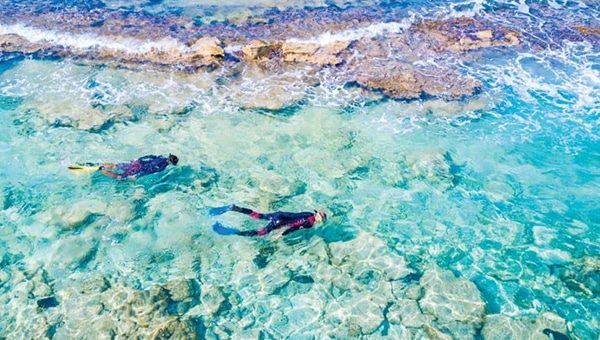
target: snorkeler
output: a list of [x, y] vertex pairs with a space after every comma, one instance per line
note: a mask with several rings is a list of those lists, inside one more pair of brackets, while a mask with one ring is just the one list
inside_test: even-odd
[[260, 236], [265, 235], [275, 230], [285, 227], [289, 227], [280, 236], [284, 236], [301, 229], [311, 228], [315, 222], [325, 223], [327, 219], [326, 213], [320, 211], [295, 213], [287, 212], [276, 212], [264, 214], [256, 212], [246, 208], [239, 207], [234, 204], [216, 208], [211, 208], [208, 213], [212, 216], [217, 216], [229, 211], [233, 211], [248, 215], [256, 219], [265, 220], [270, 221], [265, 227], [258, 230], [243, 231], [233, 228], [224, 226], [217, 221], [213, 226], [213, 230], [220, 235]]
[[161, 156], [149, 155], [136, 159], [135, 159], [128, 163], [105, 163], [100, 166], [69, 166], [69, 170], [74, 171], [99, 171], [103, 174], [119, 180], [126, 178], [134, 180], [142, 176], [163, 171], [169, 164], [176, 165], [179, 160], [177, 156], [169, 154], [167, 157]]

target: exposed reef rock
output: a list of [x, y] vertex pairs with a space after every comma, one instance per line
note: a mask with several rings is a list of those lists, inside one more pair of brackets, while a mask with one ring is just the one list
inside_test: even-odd
[[515, 46], [520, 44], [521, 33], [518, 32], [508, 27], [489, 27], [489, 23], [474, 17], [462, 17], [441, 21], [425, 21], [415, 24], [411, 30], [414, 36], [429, 44], [429, 47], [436, 51], [453, 50], [462, 52], [482, 48], [487, 48], [497, 46]]
[[[184, 17], [169, 16], [158, 18], [138, 14], [134, 16], [96, 8], [87, 18], [71, 15], [69, 10], [60, 13], [40, 11], [39, 15], [14, 13], [7, 25], [18, 16], [19, 22], [29, 22], [35, 34], [16, 26], [5, 26], [0, 37], [0, 53], [19, 53], [41, 57], [69, 57], [84, 63], [101, 64], [136, 69], [181, 70], [187, 72], [209, 71], [221, 68], [235, 80], [236, 70], [248, 63], [269, 63], [261, 72], [244, 73], [244, 77], [255, 77], [259, 81], [286, 72], [302, 71], [309, 65], [312, 75], [324, 68], [334, 68], [343, 84], [357, 84], [368, 92], [377, 92], [396, 99], [415, 99], [423, 97], [436, 97], [452, 100], [476, 94], [481, 85], [477, 80], [464, 76], [448, 60], [475, 49], [519, 45], [519, 33], [507, 28], [493, 27], [482, 18], [471, 18], [416, 22], [411, 25], [394, 25], [393, 21], [407, 18], [386, 18], [389, 14], [372, 12], [368, 8], [348, 10], [319, 9], [273, 14], [262, 23], [254, 21], [233, 25], [217, 24], [198, 27]], [[306, 77], [288, 77], [277, 79], [277, 87], [284, 89], [283, 93], [265, 94], [265, 99], [258, 101], [260, 108], [278, 110], [302, 101], [303, 94], [285, 89], [290, 87], [303, 88], [297, 83], [306, 83]], [[384, 18], [391, 27], [375, 35], [360, 33], [366, 27], [380, 22]], [[424, 56], [436, 61], [436, 69], [417, 63]], [[61, 27], [51, 25], [58, 15], [60, 19]], [[87, 42], [74, 44], [79, 39]]]
[[346, 41], [339, 42], [335, 42], [325, 45], [321, 45], [317, 43], [295, 42], [287, 42], [282, 45], [283, 55], [283, 60], [287, 62], [301, 62], [326, 66], [327, 65], [336, 65], [341, 63], [345, 60], [338, 55], [343, 51], [347, 49], [350, 43]]
[[[294, 9], [283, 11], [266, 11], [261, 18], [249, 16], [247, 20], [199, 25], [192, 18], [174, 15], [155, 16], [122, 10], [118, 11], [97, 7], [84, 17], [75, 10], [67, 8], [58, 12], [41, 8], [37, 11], [22, 12], [9, 6], [0, 17], [5, 17], [0, 32], [0, 53], [16, 53], [38, 57], [69, 58], [82, 63], [97, 64], [134, 69], [152, 69], [188, 73], [219, 72], [218, 84], [241, 85], [240, 89], [233, 87], [232, 97], [242, 108], [281, 110], [303, 101], [310, 88], [320, 84], [315, 75], [324, 70], [334, 74], [339, 86], [358, 85], [367, 96], [375, 98], [381, 95], [400, 100], [430, 99], [457, 100], [471, 97], [481, 90], [483, 83], [462, 71], [457, 65], [481, 57], [488, 48], [554, 48], [566, 41], [587, 41], [596, 46], [600, 41], [600, 28], [586, 22], [573, 27], [554, 19], [556, 13], [532, 4], [531, 11], [544, 18], [546, 24], [539, 35], [554, 37], [546, 40], [535, 36], [536, 31], [525, 34], [517, 30], [520, 18], [509, 17], [503, 26], [482, 15], [417, 20], [400, 11], [385, 12], [378, 7]], [[242, 99], [249, 94], [243, 83], [250, 82], [268, 82], [274, 79], [273, 89], [253, 96], [257, 101]], [[84, 114], [98, 117], [83, 128], [100, 127], [108, 118], [91, 111]], [[60, 117], [55, 117], [61, 124], [80, 126]], [[244, 72], [252, 64], [262, 65]], [[114, 111], [104, 116], [116, 116]]]
[[[370, 90], [381, 90], [387, 97], [402, 99], [415, 99], [423, 97], [440, 97], [446, 99], [458, 99], [464, 96], [470, 96], [477, 92], [481, 86], [480, 82], [472, 78], [466, 77], [455, 71], [446, 69], [431, 69], [425, 74], [426, 70], [415, 68], [408, 64], [397, 64], [388, 69], [379, 68], [374, 65], [365, 66], [364, 72], [360, 72], [356, 80], [359, 85]], [[391, 67], [387, 65], [384, 67]]]
[[268, 44], [264, 41], [256, 39], [251, 41], [247, 44], [243, 46], [242, 50], [246, 61], [253, 61], [269, 59], [273, 53], [281, 47], [281, 44], [271, 45]]

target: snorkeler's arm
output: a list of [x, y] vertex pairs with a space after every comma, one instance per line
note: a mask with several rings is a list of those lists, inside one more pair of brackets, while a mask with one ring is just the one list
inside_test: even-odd
[[312, 223], [308, 220], [305, 220], [303, 223], [295, 225], [293, 225], [284, 231], [281, 235], [284, 236], [296, 231], [303, 229], [312, 227]]
[[281, 234], [281, 236], [285, 236], [291, 233], [301, 229], [300, 227], [291, 227], [287, 229]]
[[107, 170], [102, 166], [97, 170], [99, 171], [105, 175], [116, 179], [120, 179], [121, 176], [118, 174]]

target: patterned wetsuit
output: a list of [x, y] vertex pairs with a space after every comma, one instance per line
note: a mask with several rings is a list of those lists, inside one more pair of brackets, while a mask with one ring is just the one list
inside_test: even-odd
[[116, 164], [116, 168], [123, 171], [120, 176], [124, 177], [135, 176], [137, 177], [145, 175], [163, 171], [169, 165], [168, 158], [163, 156], [148, 155], [135, 160], [134, 160], [129, 163], [122, 163]]
[[267, 220], [271, 221], [264, 227], [258, 230], [244, 231], [240, 231], [237, 235], [248, 236], [262, 236], [283, 227], [290, 227], [281, 234], [286, 235], [298, 230], [303, 229], [310, 228], [314, 225], [315, 219], [314, 213], [310, 212], [302, 212], [298, 213], [286, 212], [278, 212], [263, 214], [250, 210], [250, 209], [235, 206], [230, 210], [246, 214], [256, 219]]

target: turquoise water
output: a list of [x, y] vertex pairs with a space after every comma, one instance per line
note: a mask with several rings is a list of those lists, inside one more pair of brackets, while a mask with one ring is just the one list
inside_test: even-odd
[[[294, 83], [284, 90], [303, 99], [282, 110], [252, 109], [253, 98], [280, 79], [233, 78], [224, 71], [179, 72], [175, 70], [132, 69], [97, 66], [68, 58], [41, 58], [8, 53], [0, 54], [0, 189], [0, 302], [0, 338], [168, 338], [279, 338], [516, 339], [599, 339], [600, 330], [600, 231], [600, 52], [597, 41], [567, 41], [539, 36], [558, 45], [544, 49], [504, 47], [482, 51], [478, 57], [453, 61], [461, 71], [482, 81], [482, 92], [456, 102], [427, 97], [409, 101], [369, 96], [355, 86], [337, 83], [333, 70], [318, 71], [319, 85]], [[263, 212], [325, 210], [330, 216], [328, 224], [297, 232], [284, 239], [225, 237], [214, 234], [207, 208], [233, 203]], [[180, 165], [133, 182], [118, 182], [96, 173], [77, 174], [66, 171], [69, 164], [127, 161], [145, 154], [178, 154]], [[524, 31], [536, 36], [542, 19], [528, 14], [525, 3], [409, 3], [399, 7], [425, 15], [475, 11], [501, 22], [495, 12], [506, 7]], [[547, 2], [544, 6], [560, 10], [565, 23], [590, 21], [597, 29], [599, 9], [595, 2]], [[127, 10], [195, 16], [206, 7], [165, 2], [153, 4], [139, 3]], [[269, 2], [247, 5], [203, 3], [217, 12], [238, 18], [240, 9], [261, 15], [275, 6]], [[263, 226], [242, 216], [226, 214], [217, 220], [244, 230]], [[325, 7], [331, 3], [291, 3], [288, 8]], [[108, 1], [105, 8], [116, 9], [126, 5]]]

